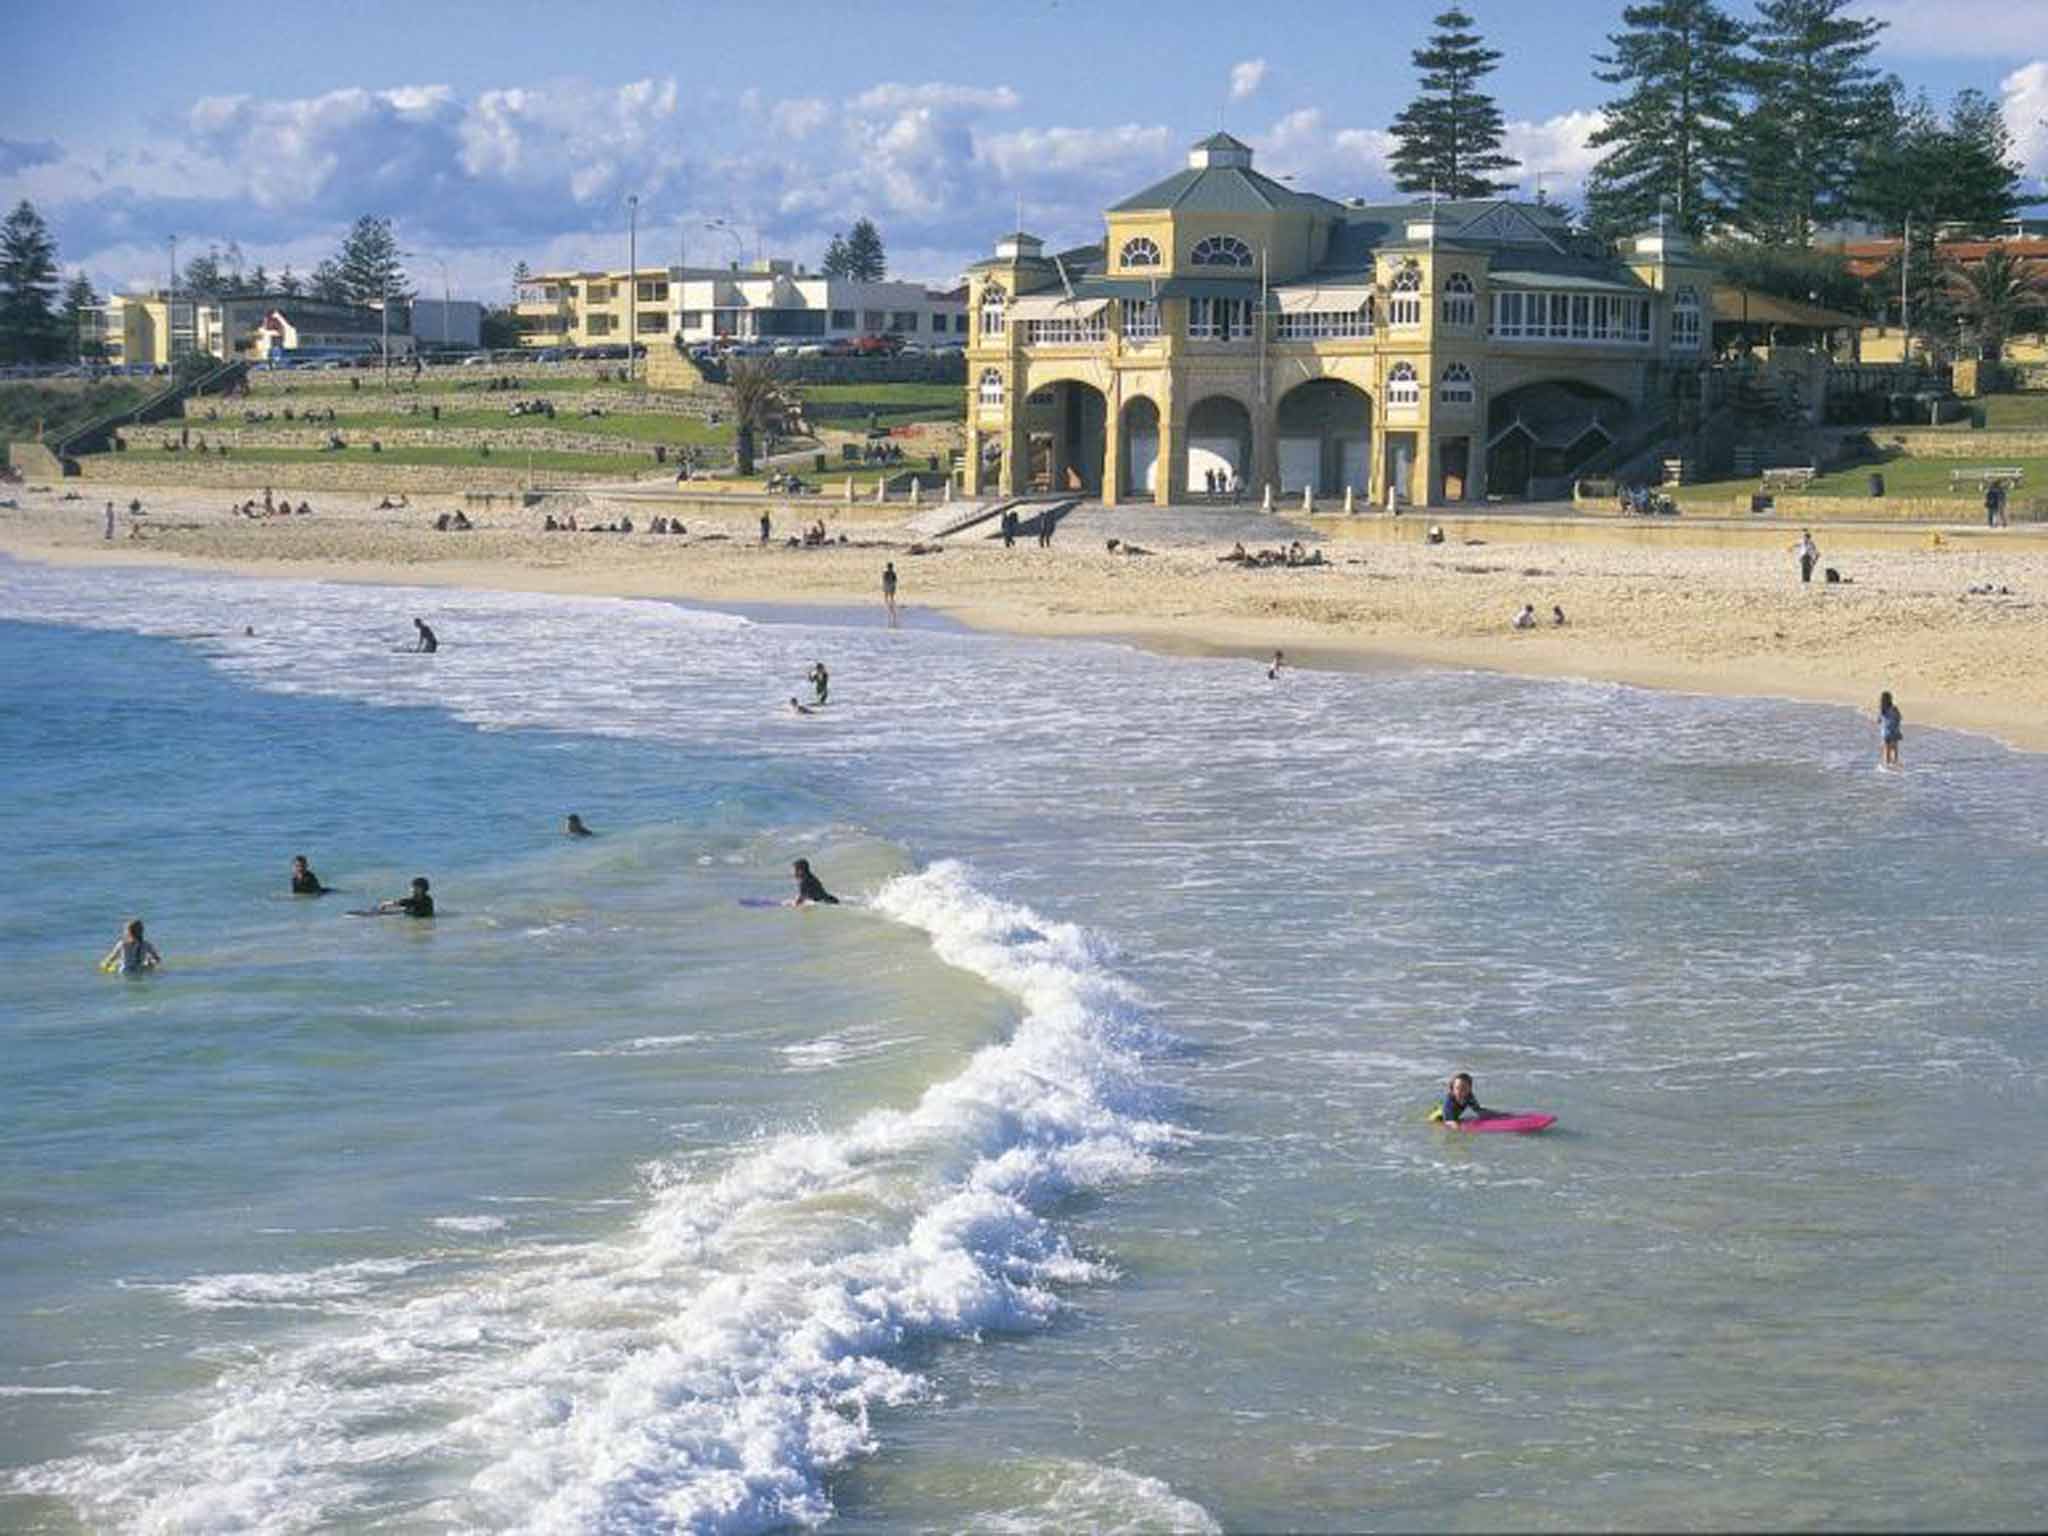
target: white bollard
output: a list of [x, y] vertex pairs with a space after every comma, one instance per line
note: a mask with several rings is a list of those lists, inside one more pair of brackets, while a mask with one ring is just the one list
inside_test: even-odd
[[846, 503], [851, 504], [855, 499], [855, 490], [853, 477], [849, 476], [845, 478], [844, 499]]
[[1312, 488], [1304, 486], [1302, 494], [1302, 513], [1312, 515], [1315, 509], [1313, 492]]
[[954, 501], [954, 483], [952, 478], [949, 474], [945, 484], [943, 498], [944, 504], [949, 505]]
[[1347, 485], [1345, 489], [1343, 511], [1346, 516], [1355, 515], [1355, 491], [1354, 487]]
[[910, 496], [910, 505], [914, 508], [921, 506], [921, 483], [913, 480]]
[[1262, 499], [1262, 510], [1270, 514], [1274, 509], [1274, 499], [1273, 488], [1270, 482], [1264, 485]]
[[875, 493], [875, 503], [884, 504], [887, 498], [886, 487], [886, 479], [877, 479]]

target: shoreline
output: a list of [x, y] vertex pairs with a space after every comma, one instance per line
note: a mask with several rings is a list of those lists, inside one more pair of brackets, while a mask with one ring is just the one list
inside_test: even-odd
[[[1851, 582], [1802, 588], [1776, 547], [1644, 546], [1630, 525], [1575, 527], [1568, 538], [1537, 538], [1526, 525], [1489, 525], [1487, 538], [1425, 546], [1418, 515], [1412, 540], [1326, 538], [1324, 567], [1247, 570], [1220, 562], [1217, 540], [1164, 542], [1130, 558], [1063, 530], [1049, 552], [973, 538], [913, 557], [903, 507], [796, 504], [776, 511], [781, 528], [822, 517], [850, 542], [813, 550], [758, 544], [750, 511], [728, 523], [693, 513], [687, 538], [536, 533], [540, 509], [510, 509], [474, 534], [435, 534], [427, 510], [322, 504], [317, 520], [229, 520], [202, 488], [174, 501], [152, 486], [145, 537], [105, 543], [93, 501], [66, 504], [33, 492], [0, 518], [0, 552], [28, 562], [79, 567], [180, 567], [245, 577], [804, 607], [878, 608], [881, 563], [897, 561], [905, 603], [982, 632], [1115, 641], [1166, 654], [1266, 660], [1283, 648], [1291, 666], [1339, 670], [1432, 666], [1724, 697], [1778, 698], [1872, 711], [1880, 688], [1897, 692], [1910, 724], [1984, 733], [2017, 750], [2048, 751], [2048, 602], [2048, 550], [1926, 530], [1918, 547], [1863, 549], [1847, 536], [1833, 541]], [[1567, 609], [1569, 625], [1516, 632], [1506, 622], [1522, 601]], [[584, 522], [617, 514], [600, 503], [581, 510]], [[2007, 594], [1969, 595], [1971, 585], [2008, 588]]]

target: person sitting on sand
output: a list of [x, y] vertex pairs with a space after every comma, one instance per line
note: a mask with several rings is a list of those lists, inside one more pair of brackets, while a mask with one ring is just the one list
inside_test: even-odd
[[309, 501], [302, 500], [297, 509], [297, 515], [311, 515], [313, 511]]
[[375, 915], [403, 915], [421, 919], [435, 917], [435, 904], [429, 890], [429, 882], [425, 876], [412, 878], [409, 895], [380, 902], [374, 910]]
[[565, 829], [565, 835], [573, 837], [590, 837], [596, 834], [583, 822], [578, 813], [569, 813], [566, 818]]
[[162, 966], [161, 954], [144, 936], [144, 922], [139, 918], [128, 921], [121, 937], [100, 963], [100, 968], [107, 972], [128, 975], [140, 974]]
[[1461, 1071], [1452, 1077], [1438, 1115], [1444, 1122], [1455, 1123], [1463, 1116], [1469, 1114], [1476, 1120], [1502, 1118], [1504, 1113], [1484, 1108], [1476, 1099], [1471, 1074]]
[[416, 643], [413, 648], [416, 652], [430, 654], [438, 650], [438, 641], [433, 629], [422, 619], [417, 617], [413, 620], [417, 633]]
[[1514, 628], [1518, 630], [1527, 630], [1535, 628], [1537, 621], [1533, 603], [1525, 603], [1521, 610], [1517, 613], [1512, 622]]
[[291, 859], [290, 884], [291, 894], [295, 896], [320, 896], [328, 893], [328, 889], [311, 869], [305, 855], [296, 855]]
[[1445, 541], [1445, 534], [1440, 525], [1432, 524], [1428, 529], [1426, 535], [1426, 542], [1431, 545], [1442, 545]]
[[839, 904], [837, 898], [827, 892], [813, 872], [807, 860], [800, 858], [794, 861], [792, 868], [797, 881], [798, 891], [792, 905], [801, 906], [812, 904]]
[[1234, 545], [1232, 551], [1225, 555], [1218, 557], [1219, 562], [1231, 562], [1242, 563], [1250, 559], [1242, 542], [1238, 541]]
[[1568, 623], [1562, 605], [1552, 605], [1553, 627], [1564, 627]]

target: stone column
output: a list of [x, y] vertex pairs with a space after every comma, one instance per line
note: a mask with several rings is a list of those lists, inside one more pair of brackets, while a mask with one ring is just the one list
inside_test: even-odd
[[1123, 433], [1122, 428], [1121, 391], [1116, 377], [1112, 375], [1111, 388], [1104, 393], [1105, 413], [1102, 470], [1101, 501], [1106, 506], [1121, 505], [1123, 471], [1122, 464]]

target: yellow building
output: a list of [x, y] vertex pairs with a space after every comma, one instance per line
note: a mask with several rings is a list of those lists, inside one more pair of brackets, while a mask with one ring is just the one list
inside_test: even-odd
[[1105, 242], [1048, 257], [1036, 237], [1014, 232], [969, 271], [968, 425], [970, 490], [985, 493], [1050, 489], [1164, 503], [1217, 489], [1367, 498], [1432, 504], [1521, 495], [1666, 416], [1701, 364], [1712, 275], [1678, 235], [1644, 234], [1623, 257], [1572, 232], [1553, 208], [1496, 200], [1374, 207], [1297, 192], [1253, 170], [1250, 147], [1220, 132], [1194, 146], [1187, 169], [1107, 209]]

